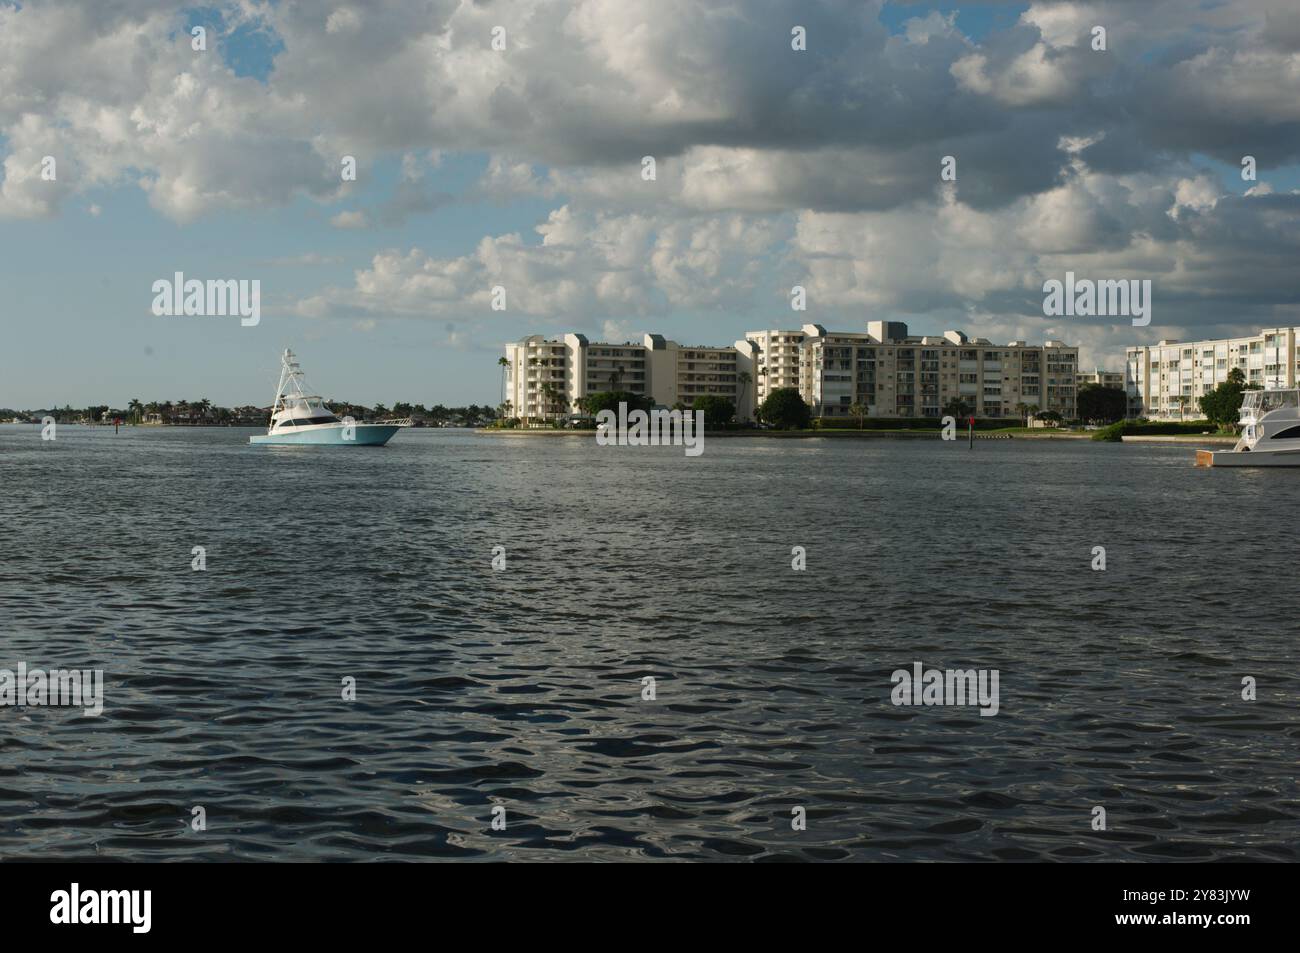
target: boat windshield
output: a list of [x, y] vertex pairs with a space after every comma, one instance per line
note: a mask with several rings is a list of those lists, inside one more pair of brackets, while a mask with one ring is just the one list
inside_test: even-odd
[[1300, 406], [1300, 390], [1255, 390], [1247, 391], [1243, 396], [1242, 411], [1248, 410], [1260, 414], [1285, 407], [1295, 407]]
[[332, 415], [324, 415], [305, 418], [288, 418], [280, 420], [277, 425], [278, 428], [299, 427], [340, 422], [338, 418]]

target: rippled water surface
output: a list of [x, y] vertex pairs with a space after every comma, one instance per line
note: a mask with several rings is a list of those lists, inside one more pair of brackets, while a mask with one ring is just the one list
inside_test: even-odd
[[[451, 431], [404, 431], [386, 448], [251, 448], [242, 430], [60, 428], [57, 442], [41, 443], [38, 427], [0, 426], [0, 666], [104, 668], [106, 709], [98, 719], [67, 708], [0, 708], [0, 859], [430, 859], [1295, 860], [1300, 852], [1300, 796], [1297, 792], [1300, 471], [1194, 470], [1191, 448], [1046, 441], [831, 440], [711, 439], [698, 459], [671, 448], [596, 448], [592, 436], [501, 437]], [[894, 707], [890, 674], [918, 660], [927, 667], [999, 669], [1000, 713], [986, 718], [973, 707]], [[807, 831], [791, 830], [792, 807], [807, 808]], [[1107, 571], [1091, 571], [1093, 546], [1106, 547]], [[192, 547], [206, 547], [207, 571], [191, 570]], [[807, 571], [791, 569], [791, 547], [807, 549]], [[1258, 700], [1241, 700], [1242, 677], [1257, 679]], [[205, 808], [208, 830], [190, 830], [192, 807]], [[1094, 805], [1107, 809], [1107, 831], [1091, 830]], [[506, 807], [506, 831], [490, 828], [495, 805]], [[341, 700], [342, 679], [356, 678], [356, 701]], [[656, 700], [641, 700], [643, 676], [656, 679]], [[494, 546], [505, 546], [506, 571], [491, 568]]]

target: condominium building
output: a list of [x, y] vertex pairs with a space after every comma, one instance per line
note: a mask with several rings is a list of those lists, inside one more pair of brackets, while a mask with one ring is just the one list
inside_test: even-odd
[[1130, 347], [1126, 351], [1125, 388], [1128, 394], [1130, 415], [1173, 420], [1185, 416], [1200, 416], [1199, 399], [1225, 381], [1230, 370], [1238, 367], [1243, 372], [1246, 382], [1267, 389], [1294, 387], [1300, 377], [1300, 355], [1296, 352], [1300, 327], [1264, 329], [1252, 336], [1191, 342], [1163, 340], [1154, 345]]
[[537, 334], [504, 346], [507, 363], [505, 370], [506, 397], [513, 415], [532, 420], [553, 419], [575, 413], [579, 399], [593, 393], [619, 390], [650, 396], [657, 406], [671, 407], [683, 404], [689, 408], [699, 396], [714, 395], [733, 401], [739, 420], [751, 419], [754, 405], [753, 364], [744, 347], [684, 346], [656, 334], [645, 334], [641, 344], [591, 342], [580, 333], [569, 333], [553, 340]]
[[505, 404], [511, 414], [527, 419], [569, 413], [567, 395], [571, 389], [570, 376], [571, 359], [568, 346], [564, 340], [549, 339], [541, 335], [532, 335], [519, 342], [506, 345], [506, 355], [509, 365], [505, 370]]
[[961, 400], [979, 417], [1015, 417], [1025, 409], [1053, 410], [1068, 418], [1074, 416], [1078, 349], [1053, 340], [1037, 346], [1018, 340], [999, 346], [983, 338], [970, 339], [961, 331], [948, 331], [940, 336], [912, 336], [903, 322], [872, 321], [865, 332], [832, 332], [814, 323], [797, 330], [768, 330], [747, 332], [756, 371], [758, 401], [778, 387], [797, 387], [816, 416], [846, 416], [858, 405], [871, 417], [937, 417], [953, 400]]
[[1105, 371], [1099, 368], [1091, 372], [1081, 372], [1076, 375], [1076, 387], [1081, 387], [1085, 384], [1093, 384], [1115, 389], [1125, 389], [1125, 373], [1119, 372]]
[[730, 347], [684, 346], [656, 334], [645, 334], [641, 343], [596, 343], [575, 332], [553, 340], [537, 334], [506, 346], [506, 397], [513, 415], [532, 420], [555, 419], [575, 412], [579, 398], [601, 391], [624, 390], [649, 396], [659, 406], [691, 405], [698, 396], [718, 395], [734, 402], [740, 420], [752, 419], [754, 408], [776, 388], [797, 388], [816, 416], [848, 416], [856, 406], [872, 417], [938, 417], [954, 400], [960, 400], [978, 417], [1016, 417], [1026, 412], [1053, 410], [1068, 418], [1074, 417], [1078, 366], [1078, 349], [1053, 340], [1037, 346], [1018, 340], [1002, 346], [952, 330], [938, 336], [912, 336], [903, 322], [872, 321], [863, 332], [835, 332], [813, 323], [794, 330], [754, 330]]
[[773, 390], [792, 387], [802, 387], [801, 368], [805, 333], [801, 330], [767, 330], [746, 332], [745, 340], [748, 344], [748, 355], [754, 363], [754, 368], [757, 402], [761, 403]]

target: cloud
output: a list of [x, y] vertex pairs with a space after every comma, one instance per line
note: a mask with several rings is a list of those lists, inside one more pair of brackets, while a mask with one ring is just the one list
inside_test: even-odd
[[[1116, 171], [1153, 170], [1176, 150], [1255, 148], [1273, 164], [1300, 156], [1300, 78], [1287, 47], [1266, 39], [1300, 22], [1282, 3], [1244, 0], [1231, 11], [1189, 0], [1031, 4], [1016, 22], [973, 41], [962, 34], [953, 15], [931, 11], [892, 34], [879, 22], [880, 0], [830, 0], [812, 7], [795, 0], [756, 0], [739, 6], [696, 0], [665, 0], [653, 10], [618, 0], [499, 0], [491, 5], [438, 0], [383, 0], [324, 9], [306, 2], [228, 4], [206, 54], [190, 50], [181, 3], [50, 3], [0, 8], [0, 127], [12, 146], [0, 192], [0, 216], [54, 215], [61, 199], [30, 179], [31, 158], [57, 151], [69, 164], [68, 191], [135, 181], [163, 215], [187, 223], [219, 209], [259, 208], [305, 195], [329, 204], [344, 194], [337, 173], [339, 156], [403, 155], [403, 187], [422, 181], [426, 156], [451, 148], [492, 154], [483, 191], [506, 197], [555, 194], [550, 169], [569, 181], [633, 172], [643, 155], [655, 156], [669, 183], [676, 167], [681, 203], [711, 210], [875, 208], [906, 204], [929, 193], [938, 156], [963, 154], [1022, 174], [990, 176], [978, 204], [1009, 203], [1051, 185], [1032, 170], [1062, 136], [1103, 135]], [[222, 58], [237, 25], [261, 30], [282, 44], [266, 81], [236, 74]], [[445, 195], [407, 186], [369, 220], [393, 225], [446, 204]], [[1092, 24], [1108, 25], [1109, 49], [1096, 53], [1087, 41]], [[808, 28], [808, 51], [790, 49], [790, 23]], [[494, 51], [489, 41], [494, 25], [506, 27], [507, 50]], [[1246, 123], [1268, 124], [1247, 138]], [[1143, 64], [1144, 49], [1162, 62]]]
[[1070, 2], [1055, 3], [1033, 3], [1021, 16], [1021, 22], [1031, 25], [1037, 29], [1044, 43], [1050, 48], [1055, 49], [1080, 45], [1089, 39], [1092, 26], [1103, 25], [1098, 11], [1088, 5]]
[[668, 309], [742, 309], [765, 275], [760, 262], [777, 247], [779, 231], [762, 218], [731, 214], [683, 222], [662, 220], [639, 214], [608, 216], [595, 213], [576, 213], [567, 206], [554, 210], [534, 231], [541, 241], [527, 241], [518, 233], [484, 237], [470, 255], [438, 258], [418, 248], [386, 251], [375, 255], [369, 267], [356, 272], [351, 286], [329, 288], [298, 301], [296, 313], [315, 317], [362, 312], [398, 316], [479, 315], [484, 321], [492, 318], [491, 289], [498, 285], [506, 289], [506, 314], [551, 318], [559, 315], [589, 323], [604, 313], [647, 314]]
[[360, 229], [368, 226], [369, 221], [364, 211], [350, 210], [340, 212], [330, 218], [330, 224], [336, 228], [345, 229]]
[[[1292, 275], [1300, 230], [1296, 195], [1269, 185], [1269, 175], [1300, 162], [1300, 14], [1285, 0], [1036, 2], [975, 38], [962, 33], [960, 16], [927, 10], [892, 32], [880, 21], [881, 0], [626, 3], [622, 0], [390, 0], [322, 6], [302, 1], [225, 3], [205, 54], [189, 48], [185, 8], [178, 2], [50, 2], [0, 6], [0, 217], [49, 217], [92, 189], [141, 188], [158, 214], [179, 224], [306, 199], [323, 205], [334, 228], [382, 231], [462, 202], [548, 202], [550, 212], [532, 229], [463, 227], [454, 246], [378, 250], [350, 279], [333, 275], [294, 305], [300, 315], [358, 320], [426, 316], [466, 329], [523, 319], [592, 326], [676, 313], [751, 315], [761, 325], [800, 280], [834, 323], [858, 326], [870, 314], [934, 323], [983, 322], [1000, 330], [1119, 341], [1123, 329], [1051, 325], [1041, 318], [1041, 280], [1069, 269], [1152, 279], [1171, 325], [1210, 328], [1289, 319], [1298, 301]], [[255, 28], [278, 41], [273, 67], [263, 78], [241, 75], [227, 61], [237, 28]], [[400, 158], [400, 173], [389, 192], [352, 190], [338, 180], [340, 156], [355, 155], [363, 168]], [[459, 192], [431, 173], [449, 151], [487, 155], [479, 181]], [[1243, 154], [1259, 158], [1261, 182], [1233, 195], [1205, 155], [1236, 168]], [[508, 288], [508, 312], [491, 312], [487, 296], [496, 283]], [[808, 51], [790, 49], [790, 24], [807, 27]], [[940, 158], [957, 158], [957, 182], [939, 181]], [[1107, 51], [1090, 48], [1092, 26], [1107, 26]], [[58, 158], [56, 182], [38, 175], [44, 155]], [[491, 49], [491, 29], [506, 27], [506, 51]], [[640, 177], [644, 155], [656, 157], [656, 180]]]
[[953, 35], [955, 28], [956, 12], [951, 12], [945, 16], [937, 11], [932, 10], [924, 17], [911, 18], [904, 25], [904, 34], [909, 43], [928, 43], [932, 37]]
[[606, 342], [615, 343], [631, 342], [639, 339], [640, 336], [637, 331], [628, 321], [605, 320], [601, 326], [601, 339]]

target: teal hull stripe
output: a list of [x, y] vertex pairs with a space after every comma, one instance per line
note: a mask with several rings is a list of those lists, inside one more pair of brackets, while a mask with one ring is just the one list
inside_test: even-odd
[[338, 427], [329, 427], [298, 432], [269, 435], [256, 435], [249, 438], [251, 444], [280, 445], [378, 446], [382, 446], [401, 428], [396, 426], [357, 424], [355, 428], [355, 440], [343, 440], [343, 429]]

